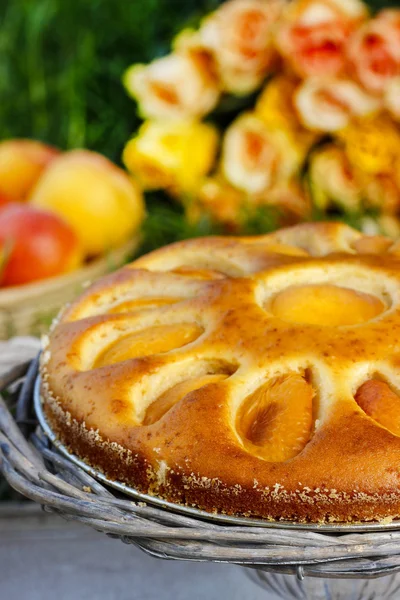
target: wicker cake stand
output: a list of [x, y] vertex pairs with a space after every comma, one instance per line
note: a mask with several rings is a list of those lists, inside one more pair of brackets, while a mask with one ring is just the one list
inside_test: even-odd
[[400, 592], [400, 525], [375, 525], [376, 531], [356, 525], [350, 533], [346, 526], [337, 526], [326, 529], [313, 527], [262, 523], [236, 524], [232, 522], [219, 522], [204, 518], [204, 513], [187, 515], [172, 511], [170, 505], [166, 508], [134, 501], [126, 495], [104, 485], [58, 451], [38, 425], [33, 409], [33, 392], [37, 375], [38, 359], [15, 365], [0, 376], [0, 470], [11, 486], [26, 497], [41, 504], [45, 510], [57, 513], [68, 520], [78, 521], [108, 535], [137, 546], [150, 555], [164, 559], [231, 563], [245, 567], [249, 578], [283, 598], [304, 599], [398, 599]]

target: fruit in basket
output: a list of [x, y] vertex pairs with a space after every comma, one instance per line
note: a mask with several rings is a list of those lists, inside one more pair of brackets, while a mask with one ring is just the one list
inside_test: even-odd
[[74, 150], [63, 154], [54, 161], [40, 179], [30, 199], [34, 206], [52, 211], [64, 219], [75, 232], [82, 244], [86, 256], [94, 256], [105, 252], [111, 248], [121, 245], [137, 230], [143, 219], [145, 213], [142, 195], [135, 183], [124, 171], [99, 154], [85, 150]]
[[38, 141], [21, 139], [11, 139], [0, 142], [0, 206], [7, 202], [16, 201], [25, 201], [42, 173], [54, 158], [59, 154], [59, 150]]
[[2, 266], [0, 280], [2, 286], [20, 285], [54, 276], [71, 271], [80, 266], [83, 260], [83, 253], [81, 245], [74, 231], [61, 219], [57, 215], [23, 204], [12, 203], [0, 210], [0, 242], [2, 261]]

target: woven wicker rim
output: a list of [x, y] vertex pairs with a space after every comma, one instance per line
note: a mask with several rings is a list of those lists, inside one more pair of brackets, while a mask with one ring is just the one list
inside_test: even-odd
[[0, 378], [0, 388], [18, 400], [15, 420], [11, 415], [4, 400], [0, 395], [0, 470], [11, 486], [25, 496], [43, 505], [44, 509], [61, 515], [66, 519], [80, 522], [108, 535], [136, 545], [149, 554], [161, 558], [196, 561], [214, 561], [241, 565], [279, 573], [297, 574], [298, 576], [367, 578], [390, 574], [400, 570], [400, 531], [386, 531], [355, 533], [320, 533], [313, 531], [225, 524], [184, 515], [142, 503], [136, 503], [119, 493], [113, 492], [57, 451], [37, 424], [32, 412], [32, 400], [38, 365], [38, 358], [31, 363], [19, 365]]

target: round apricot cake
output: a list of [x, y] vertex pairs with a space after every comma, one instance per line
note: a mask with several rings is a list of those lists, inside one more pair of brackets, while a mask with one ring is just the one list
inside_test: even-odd
[[302, 522], [383, 520], [400, 516], [400, 245], [380, 236], [367, 237], [341, 223], [303, 224], [264, 236], [235, 238], [213, 237], [186, 241], [155, 251], [95, 283], [62, 313], [45, 343], [41, 367], [44, 410], [55, 433], [69, 449], [110, 478], [171, 501], [212, 511]]

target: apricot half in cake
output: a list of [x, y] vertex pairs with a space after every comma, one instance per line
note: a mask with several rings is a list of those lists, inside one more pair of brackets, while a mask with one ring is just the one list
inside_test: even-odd
[[42, 391], [45, 413], [56, 435], [76, 454], [108, 476], [149, 494], [205, 510], [297, 521], [366, 521], [400, 517], [400, 263], [398, 245], [383, 237], [367, 237], [341, 223], [304, 224], [259, 237], [226, 238], [218, 237], [186, 241], [155, 251], [94, 284], [64, 312], [52, 328], [42, 359]]

